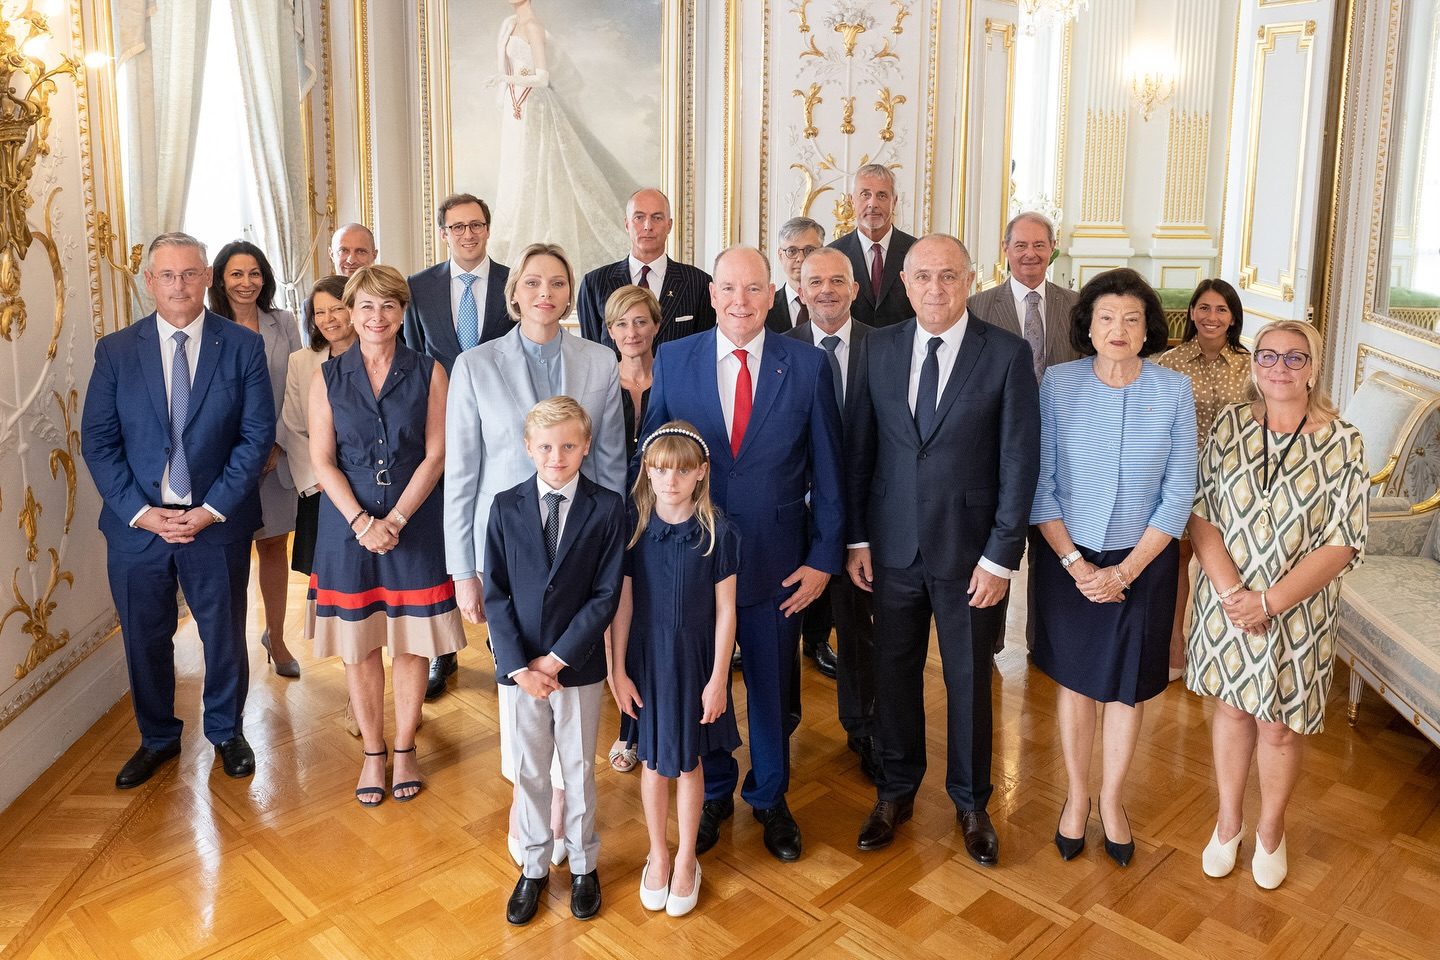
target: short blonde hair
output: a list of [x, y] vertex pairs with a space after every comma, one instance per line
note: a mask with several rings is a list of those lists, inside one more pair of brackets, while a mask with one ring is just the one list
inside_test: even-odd
[[1309, 377], [1307, 385], [1309, 398], [1307, 416], [1315, 423], [1327, 423], [1339, 416], [1338, 408], [1319, 383], [1319, 371], [1321, 367], [1323, 342], [1319, 331], [1311, 324], [1301, 321], [1286, 320], [1268, 322], [1256, 334], [1252, 344], [1251, 388], [1255, 405], [1262, 414], [1265, 407], [1264, 395], [1260, 391], [1254, 370], [1256, 363], [1254, 356], [1261, 348], [1263, 339], [1273, 332], [1287, 332], [1297, 334], [1305, 338], [1310, 352]]
[[592, 421], [588, 414], [580, 403], [572, 398], [564, 395], [558, 395], [538, 402], [526, 415], [523, 434], [528, 441], [536, 430], [551, 428], [572, 421], [578, 421], [585, 437], [588, 441], [592, 436]]
[[342, 301], [347, 308], [354, 309], [355, 299], [359, 293], [366, 293], [383, 298], [397, 301], [403, 309], [410, 301], [410, 291], [404, 276], [395, 267], [379, 264], [372, 264], [359, 268], [346, 283]]
[[552, 256], [561, 262], [565, 272], [569, 289], [569, 299], [561, 316], [562, 320], [570, 314], [575, 298], [575, 285], [573, 269], [565, 252], [558, 244], [544, 243], [532, 243], [521, 252], [515, 266], [511, 268], [504, 289], [507, 313], [511, 319], [517, 321], [521, 319], [515, 294], [520, 278], [529, 259], [545, 255]]
[[642, 286], [628, 284], [615, 290], [610, 296], [605, 306], [604, 317], [605, 326], [608, 330], [634, 307], [642, 305], [647, 309], [652, 321], [658, 327], [662, 318], [659, 304], [653, 292]]

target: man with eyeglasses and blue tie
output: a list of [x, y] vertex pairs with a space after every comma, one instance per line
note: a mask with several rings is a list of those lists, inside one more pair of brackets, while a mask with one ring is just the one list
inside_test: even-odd
[[174, 715], [174, 637], [178, 623], [177, 587], [183, 591], [204, 648], [204, 732], [231, 778], [253, 775], [256, 758], [243, 733], [242, 718], [249, 678], [245, 628], [252, 533], [262, 524], [258, 481], [274, 442], [275, 414], [262, 337], [205, 309], [203, 297], [212, 280], [203, 244], [183, 232], [158, 236], [149, 247], [144, 280], [157, 308], [149, 317], [99, 340], [82, 418], [82, 453], [102, 500], [99, 525], [107, 540], [108, 576], [120, 623], [141, 746], [116, 776], [117, 789], [138, 787], [181, 751], [182, 721]]
[[[490, 232], [490, 209], [484, 200], [467, 193], [448, 195], [437, 208], [436, 225], [450, 253], [450, 258], [407, 278], [412, 297], [405, 311], [402, 334], [405, 345], [438, 361], [449, 375], [459, 353], [507, 334], [515, 326], [506, 309], [504, 292], [510, 268], [489, 258], [487, 248]], [[458, 669], [456, 654], [446, 654], [431, 661], [425, 698], [432, 701], [444, 693], [447, 681]]]

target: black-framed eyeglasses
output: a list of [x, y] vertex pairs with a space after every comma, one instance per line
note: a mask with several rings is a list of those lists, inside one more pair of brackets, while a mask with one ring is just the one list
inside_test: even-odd
[[818, 250], [817, 246], [810, 246], [798, 247], [793, 245], [780, 248], [779, 252], [785, 258], [790, 260], [806, 258]]
[[447, 225], [445, 229], [453, 235], [478, 234], [482, 231], [488, 228], [488, 223], [480, 221], [473, 221], [471, 222], [459, 223]]
[[1279, 361], [1283, 359], [1285, 366], [1292, 370], [1300, 370], [1310, 363], [1311, 355], [1298, 351], [1292, 351], [1282, 354], [1274, 350], [1266, 349], [1259, 349], [1254, 352], [1254, 360], [1259, 366], [1267, 368], [1272, 367]]

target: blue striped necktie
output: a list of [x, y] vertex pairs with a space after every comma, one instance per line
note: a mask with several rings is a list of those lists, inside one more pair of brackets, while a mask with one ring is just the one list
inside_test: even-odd
[[460, 299], [457, 317], [457, 334], [462, 352], [479, 345], [479, 321], [477, 305], [472, 287], [478, 276], [472, 273], [462, 273], [459, 277], [465, 288]]
[[169, 487], [180, 498], [188, 497], [191, 492], [191, 480], [187, 457], [183, 445], [183, 432], [188, 418], [191, 387], [188, 362], [185, 346], [189, 336], [183, 332], [176, 332], [172, 338], [175, 345], [171, 374], [170, 429]]

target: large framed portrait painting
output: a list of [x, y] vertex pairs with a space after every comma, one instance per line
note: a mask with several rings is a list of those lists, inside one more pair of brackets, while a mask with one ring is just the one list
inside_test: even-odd
[[449, 185], [436, 184], [438, 194], [452, 190], [475, 193], [490, 202], [492, 224], [488, 250], [496, 261], [508, 263], [530, 242], [556, 242], [566, 250], [578, 275], [622, 256], [629, 246], [623, 227], [625, 199], [641, 185], [664, 185], [665, 153], [674, 134], [666, 85], [677, 81], [667, 73], [667, 0], [451, 0], [444, 7], [449, 128]]

